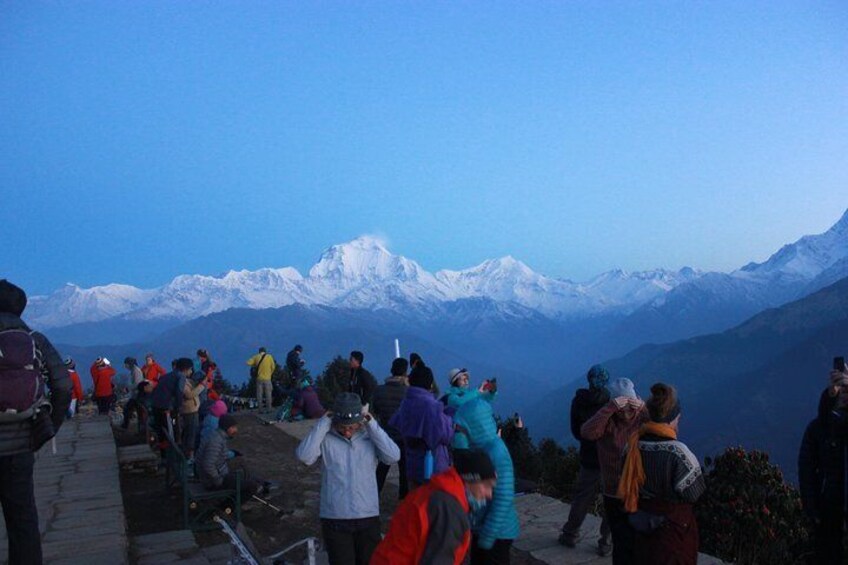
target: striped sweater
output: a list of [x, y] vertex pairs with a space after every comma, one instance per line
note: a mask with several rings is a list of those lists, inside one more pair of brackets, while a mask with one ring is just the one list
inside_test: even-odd
[[677, 503], [694, 503], [704, 493], [706, 486], [701, 466], [696, 458], [686, 445], [678, 441], [652, 436], [644, 436], [639, 443], [646, 480], [640, 491], [640, 498], [649, 499], [657, 499]]
[[626, 419], [612, 399], [584, 424], [580, 431], [581, 435], [585, 440], [596, 441], [598, 456], [602, 478], [604, 495], [615, 497], [622, 470], [624, 458], [624, 449], [630, 436], [639, 430], [640, 426], [648, 420], [647, 410], [643, 407], [632, 419]]

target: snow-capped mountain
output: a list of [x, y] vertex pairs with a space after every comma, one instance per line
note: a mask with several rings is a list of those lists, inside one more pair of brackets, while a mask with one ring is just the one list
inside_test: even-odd
[[292, 304], [319, 305], [359, 309], [385, 309], [436, 315], [439, 305], [469, 298], [484, 298], [503, 305], [514, 304], [552, 318], [588, 316], [612, 310], [631, 311], [648, 300], [699, 274], [690, 269], [678, 272], [658, 271], [629, 274], [619, 270], [604, 274], [584, 284], [550, 278], [535, 272], [523, 263], [511, 257], [489, 260], [467, 270], [430, 273], [413, 260], [391, 253], [379, 238], [363, 236], [349, 242], [329, 247], [304, 278], [295, 268], [263, 269], [255, 271], [231, 271], [221, 276], [181, 275], [159, 289], [144, 290], [124, 285], [111, 285], [86, 289], [69, 286], [47, 297], [34, 297], [27, 313], [29, 321], [37, 327], [57, 327], [84, 322], [95, 322], [117, 317], [141, 320], [165, 319], [186, 320], [236, 307], [256, 309], [281, 307]]

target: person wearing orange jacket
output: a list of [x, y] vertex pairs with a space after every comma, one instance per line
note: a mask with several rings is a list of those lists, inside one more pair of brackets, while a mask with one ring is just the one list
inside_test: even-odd
[[145, 364], [142, 368], [142, 372], [145, 380], [149, 381], [153, 385], [154, 389], [158, 382], [159, 378], [168, 372], [159, 364], [155, 360], [152, 353], [148, 353], [145, 358]]
[[454, 451], [454, 466], [432, 477], [429, 482], [410, 492], [403, 500], [392, 518], [388, 532], [373, 554], [369, 565], [462, 564], [469, 549], [471, 536], [470, 532], [469, 511], [481, 508], [491, 499], [497, 478], [495, 468], [489, 456], [484, 451], [459, 449]]
[[67, 357], [64, 362], [66, 368], [72, 381], [71, 402], [68, 409], [67, 416], [68, 419], [73, 418], [77, 411], [77, 407], [84, 397], [83, 391], [79, 375], [75, 369], [75, 362], [71, 357]]
[[112, 380], [116, 372], [107, 358], [97, 358], [90, 368], [90, 371], [94, 386], [94, 399], [98, 406], [98, 413], [101, 415], [108, 414], [114, 401], [114, 388]]

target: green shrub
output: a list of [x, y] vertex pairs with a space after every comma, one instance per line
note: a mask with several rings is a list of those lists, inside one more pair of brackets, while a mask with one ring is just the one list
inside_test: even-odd
[[539, 483], [540, 493], [565, 501], [569, 501], [573, 495], [573, 491], [580, 465], [578, 450], [572, 446], [564, 449], [553, 440], [545, 437], [540, 443], [538, 448], [541, 465], [541, 473]]
[[773, 565], [800, 563], [809, 549], [809, 536], [798, 493], [794, 488], [786, 484], [778, 467], [770, 463], [767, 453], [756, 451], [746, 452], [743, 448], [729, 448], [713, 461], [706, 459], [706, 476], [707, 490], [695, 507], [701, 536], [701, 551], [740, 565], [766, 564]]

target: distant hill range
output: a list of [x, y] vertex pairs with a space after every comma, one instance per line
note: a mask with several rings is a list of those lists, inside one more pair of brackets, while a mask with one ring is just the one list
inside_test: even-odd
[[[361, 348], [366, 354], [366, 364], [379, 377], [388, 373], [394, 337], [400, 338], [404, 353], [419, 351], [435, 370], [439, 385], [445, 387], [447, 369], [462, 365], [472, 370], [475, 379], [498, 377], [501, 388], [499, 410], [524, 412], [534, 434], [567, 439], [567, 419], [571, 390], [565, 386], [582, 377], [588, 365], [607, 358], [620, 374], [650, 379], [660, 367], [668, 380], [685, 379], [682, 397], [700, 405], [724, 377], [762, 370], [801, 342], [796, 337], [813, 338], [806, 329], [752, 341], [748, 334], [720, 334], [764, 311], [804, 303], [803, 299], [848, 277], [848, 211], [828, 232], [803, 238], [778, 250], [766, 262], [749, 264], [729, 273], [704, 272], [689, 268], [640, 272], [610, 271], [583, 283], [545, 277], [512, 257], [490, 260], [468, 270], [428, 272], [411, 259], [391, 254], [379, 239], [367, 236], [327, 249], [305, 277], [291, 267], [230, 272], [220, 276], [184, 275], [155, 290], [114, 284], [84, 290], [71, 284], [48, 296], [32, 297], [26, 319], [83, 362], [104, 354], [119, 361], [126, 355], [141, 357], [150, 349], [163, 361], [207, 347], [231, 379], [239, 383], [247, 376], [243, 360], [262, 344], [281, 358], [296, 342], [305, 346], [308, 368], [317, 373], [333, 355]], [[668, 362], [684, 344], [697, 343], [704, 357], [672, 367]], [[715, 364], [713, 347], [738, 348], [732, 363]], [[735, 433], [728, 415], [720, 423], [722, 432]], [[692, 415], [692, 426], [709, 426]], [[821, 354], [828, 359], [845, 346]]]

